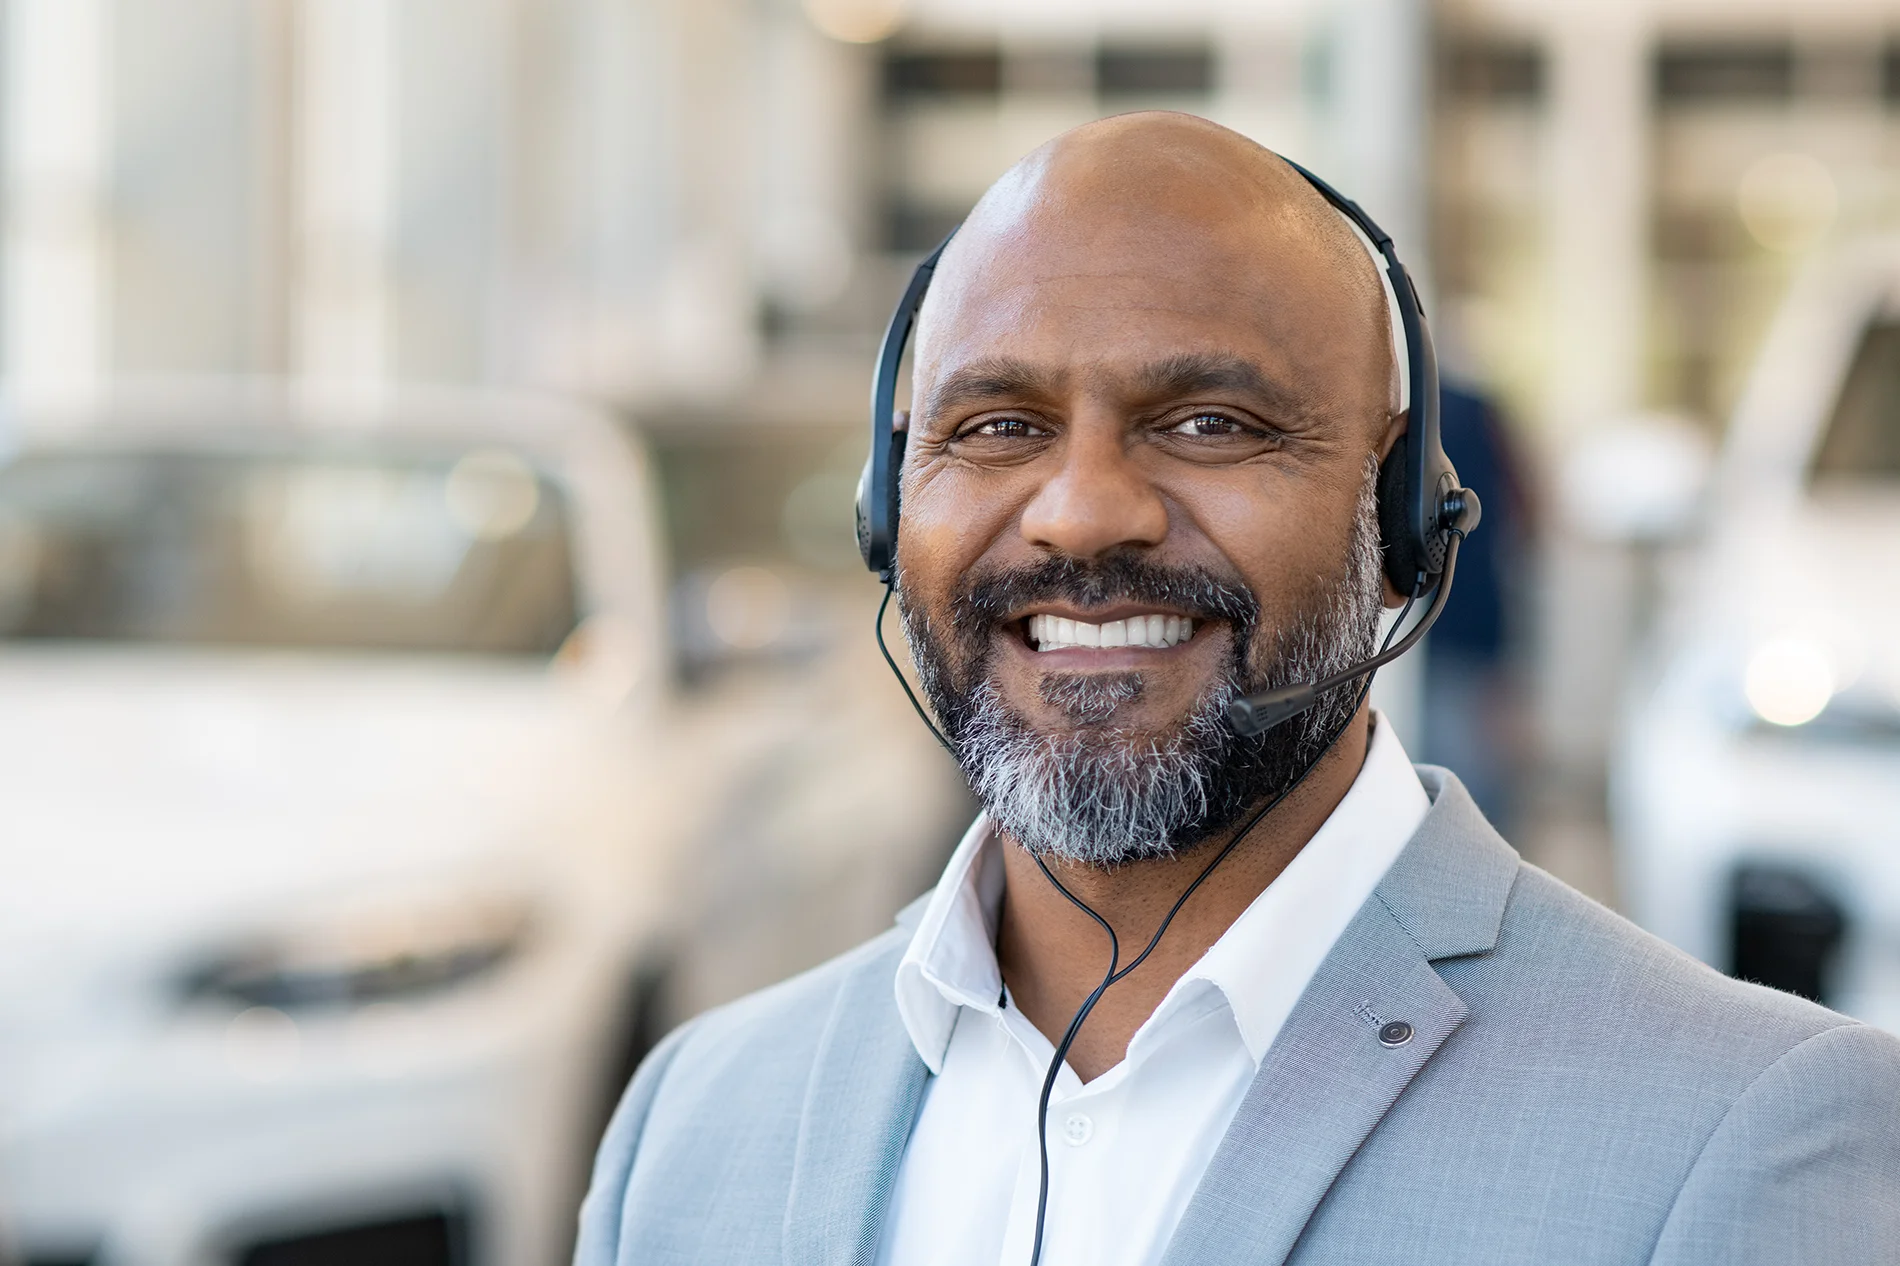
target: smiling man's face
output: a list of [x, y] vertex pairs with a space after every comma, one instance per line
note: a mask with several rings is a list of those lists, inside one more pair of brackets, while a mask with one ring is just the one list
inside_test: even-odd
[[900, 593], [914, 654], [969, 775], [1000, 826], [1030, 848], [1108, 865], [1200, 842], [1286, 782], [1354, 709], [1349, 689], [1286, 731], [1245, 743], [1224, 730], [1218, 711], [1234, 691], [1299, 680], [1366, 654], [1381, 600], [1370, 474], [1391, 437], [1392, 365], [1385, 302], [1369, 258], [1344, 224], [1292, 170], [1232, 133], [1178, 115], [1110, 119], [1057, 140], [998, 182], [945, 254], [920, 324], [899, 544]]

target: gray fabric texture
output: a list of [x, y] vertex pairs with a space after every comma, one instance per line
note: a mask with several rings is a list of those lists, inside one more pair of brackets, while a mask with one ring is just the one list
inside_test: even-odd
[[[1615, 1264], [1900, 1262], [1900, 1040], [1798, 999], [1724, 978], [1517, 859], [1447, 771], [1419, 768], [1434, 805], [1416, 835], [1329, 955], [1271, 1048], [1167, 1249], [1166, 1266], [1200, 1263]], [[783, 1262], [868, 1265], [927, 1076], [896, 1013], [891, 980], [911, 932], [903, 924], [824, 967], [694, 1020], [657, 1047], [636, 1076], [603, 1141], [582, 1216], [576, 1266]], [[1396, 1048], [1379, 1042], [1381, 1024], [1407, 1022], [1414, 1036]]]

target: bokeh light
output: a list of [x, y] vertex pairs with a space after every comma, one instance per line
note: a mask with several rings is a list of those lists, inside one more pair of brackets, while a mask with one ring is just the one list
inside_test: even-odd
[[1784, 636], [1767, 640], [1750, 657], [1744, 679], [1744, 692], [1752, 709], [1764, 720], [1783, 727], [1800, 726], [1814, 719], [1827, 707], [1836, 689], [1836, 676], [1825, 647], [1803, 637]]
[[816, 28], [831, 38], [850, 43], [874, 43], [888, 38], [898, 30], [904, 21], [906, 6], [904, 0], [804, 0], [805, 13]]
[[1832, 172], [1823, 162], [1808, 153], [1784, 152], [1765, 155], [1747, 168], [1737, 188], [1737, 209], [1753, 240], [1773, 251], [1795, 255], [1811, 249], [1823, 239], [1835, 221], [1839, 208], [1839, 192]]
[[789, 621], [790, 595], [784, 582], [774, 571], [758, 566], [738, 566], [723, 572], [710, 583], [706, 595], [706, 612], [708, 625], [716, 636], [734, 649], [755, 650], [771, 644], [783, 634]]

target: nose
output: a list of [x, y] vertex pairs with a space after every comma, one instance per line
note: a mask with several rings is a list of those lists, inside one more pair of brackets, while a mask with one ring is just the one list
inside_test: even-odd
[[1064, 438], [1059, 463], [1022, 512], [1020, 532], [1029, 544], [1049, 551], [1084, 558], [1096, 557], [1122, 547], [1159, 545], [1168, 531], [1168, 511], [1162, 497], [1129, 452], [1126, 436], [1118, 420], [1091, 425], [1079, 420]]

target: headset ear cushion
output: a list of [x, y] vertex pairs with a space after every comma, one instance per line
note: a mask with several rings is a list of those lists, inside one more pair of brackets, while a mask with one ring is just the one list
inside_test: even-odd
[[901, 506], [901, 483], [907, 447], [908, 430], [893, 430], [890, 439], [890, 453], [887, 467], [889, 479], [886, 524], [887, 538], [885, 542], [886, 566], [895, 565]]
[[1381, 552], [1386, 577], [1398, 593], [1410, 596], [1416, 586], [1419, 568], [1418, 550], [1411, 524], [1411, 498], [1407, 472], [1409, 465], [1407, 454], [1410, 436], [1404, 433], [1396, 441], [1381, 465], [1378, 478], [1378, 512]]
[[900, 499], [899, 486], [907, 440], [906, 431], [892, 431], [884, 441], [889, 446], [885, 468], [889, 473], [887, 483], [880, 485], [876, 480], [876, 461], [868, 457], [859, 479], [855, 507], [856, 538], [863, 561], [870, 570], [882, 574], [894, 565]]
[[873, 464], [872, 458], [867, 456], [857, 487], [855, 506], [855, 534], [860, 553], [867, 567], [877, 571], [881, 565], [874, 557], [870, 532], [870, 505]]

